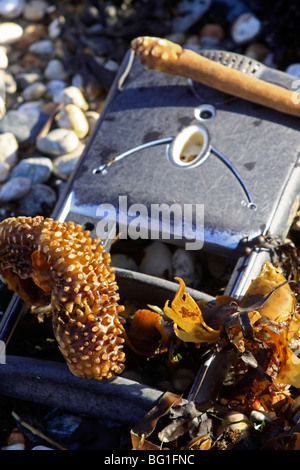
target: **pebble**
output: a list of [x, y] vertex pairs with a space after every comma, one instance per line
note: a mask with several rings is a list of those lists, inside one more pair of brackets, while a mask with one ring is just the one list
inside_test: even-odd
[[112, 254], [111, 257], [111, 266], [129, 270], [133, 271], [138, 272], [139, 270], [137, 263], [132, 258], [125, 254], [119, 253], [117, 254]]
[[100, 117], [100, 113], [90, 110], [85, 112], [85, 116], [87, 120], [89, 128], [89, 134], [91, 134], [96, 124]]
[[245, 55], [254, 59], [263, 63], [268, 53], [268, 48], [263, 44], [257, 43], [253, 43], [249, 45], [245, 51]]
[[26, 20], [31, 21], [41, 21], [44, 17], [48, 7], [47, 3], [41, 0], [32, 0], [28, 2], [27, 2], [25, 7], [24, 9], [23, 16]]
[[239, 45], [247, 43], [251, 41], [260, 33], [262, 26], [261, 22], [254, 14], [250, 13], [244, 13], [238, 17], [233, 23], [231, 30], [231, 35], [234, 42]]
[[88, 122], [83, 111], [77, 106], [73, 104], [68, 104], [60, 111], [58, 113], [56, 117], [56, 122], [59, 127], [65, 128], [73, 130], [80, 139], [84, 138], [88, 133], [89, 129]]
[[31, 157], [23, 159], [15, 166], [11, 172], [11, 178], [20, 177], [25, 177], [30, 180], [32, 185], [43, 183], [47, 181], [50, 177], [53, 171], [53, 162], [49, 157]]
[[47, 120], [49, 116], [48, 114], [39, 109], [32, 109], [26, 110], [10, 110], [6, 112], [5, 116], [1, 119], [0, 124], [0, 133], [8, 132], [12, 132], [16, 138], [19, 143], [23, 143], [36, 138], [38, 134], [41, 130]]
[[19, 205], [19, 212], [33, 217], [37, 215], [44, 214], [50, 215], [56, 203], [57, 199], [56, 193], [49, 185], [43, 184], [35, 184], [27, 196], [23, 197]]
[[207, 24], [201, 29], [200, 34], [200, 44], [203, 49], [217, 47], [223, 39], [224, 37], [224, 31], [221, 25], [215, 24], [209, 24], [211, 23]]
[[[5, 115], [6, 111], [6, 107], [5, 102], [2, 96], [0, 96], [0, 119], [2, 119]], [[2, 89], [1, 92], [2, 94]]]
[[167, 245], [162, 242], [158, 241], [154, 241], [145, 248], [145, 253], [139, 267], [141, 272], [147, 274], [167, 279], [171, 279], [172, 273], [172, 254], [170, 250]]
[[55, 39], [59, 37], [61, 33], [62, 29], [62, 27], [65, 21], [64, 17], [60, 16], [61, 17], [56, 18], [49, 23], [48, 28], [48, 34], [51, 39]]
[[47, 88], [45, 84], [41, 82], [34, 82], [26, 87], [23, 91], [22, 95], [25, 101], [34, 101], [38, 100], [43, 97], [47, 90]]
[[54, 79], [51, 80], [50, 79], [46, 86], [47, 87], [47, 91], [52, 95], [53, 95], [57, 92], [62, 90], [63, 89], [67, 86], [67, 82], [62, 80]]
[[286, 70], [287, 73], [297, 77], [300, 77], [300, 63], [293, 63], [288, 66]]
[[25, 0], [0, 0], [0, 14], [3, 18], [10, 19], [14, 19], [20, 16], [23, 12], [25, 5]]
[[37, 110], [40, 110], [43, 103], [43, 101], [41, 100], [36, 100], [34, 101], [30, 101], [24, 102], [17, 108], [19, 112], [20, 111]]
[[43, 56], [44, 55], [49, 55], [53, 53], [54, 49], [54, 44], [52, 40], [50, 39], [41, 39], [41, 40], [34, 42], [29, 46], [28, 51], [31, 53]]
[[72, 152], [55, 158], [53, 162], [53, 171], [56, 176], [62, 179], [66, 179], [70, 176], [76, 165], [85, 147], [84, 143], [80, 143], [76, 149]]
[[226, 429], [228, 429], [232, 431], [236, 431], [240, 432], [240, 435], [236, 442], [249, 436], [250, 430], [250, 424], [248, 423], [249, 419], [247, 416], [242, 413], [234, 411], [232, 411], [222, 418], [227, 422], [227, 424], [221, 425], [218, 428], [217, 434], [219, 435]]
[[36, 82], [37, 81], [41, 80], [41, 74], [38, 72], [22, 72], [24, 73], [20, 73], [15, 76], [15, 79], [19, 88], [22, 90], [28, 86]]
[[187, 30], [201, 18], [211, 5], [212, 0], [201, 0], [203, 1], [195, 0], [180, 0], [176, 5], [177, 15], [174, 19], [172, 23], [173, 31], [180, 32]]
[[83, 88], [84, 86], [84, 78], [80, 73], [76, 73], [72, 78], [71, 81], [71, 85], [76, 87], [79, 88]]
[[255, 422], [257, 423], [261, 423], [265, 421], [269, 422], [276, 418], [276, 414], [273, 412], [268, 412], [262, 411], [252, 410], [249, 417], [250, 420]]
[[0, 162], [0, 183], [1, 183], [5, 182], [8, 178], [10, 174], [10, 171], [11, 169], [9, 164], [5, 162]]
[[187, 286], [192, 286], [195, 281], [195, 259], [194, 255], [190, 252], [182, 248], [177, 248], [174, 253], [172, 258], [173, 276], [182, 278]]
[[57, 92], [53, 97], [53, 101], [56, 103], [61, 103], [65, 105], [69, 104], [73, 104], [77, 106], [84, 111], [88, 110], [88, 104], [79, 88], [73, 86], [69, 86]]
[[5, 85], [5, 92], [9, 94], [14, 94], [17, 90], [17, 83], [12, 74], [5, 70], [0, 70], [0, 82], [4, 83]]
[[31, 184], [29, 179], [24, 177], [18, 177], [7, 181], [0, 189], [0, 202], [7, 202], [15, 200], [22, 198], [27, 194], [28, 194], [31, 188]]
[[25, 450], [25, 445], [21, 443], [15, 443], [17, 444], [13, 444], [6, 446], [2, 447], [1, 450], [8, 451], [16, 451]]
[[12, 132], [6, 132], [2, 134], [0, 134], [0, 162], [2, 163], [6, 163], [11, 168], [17, 163], [18, 159], [18, 148], [19, 146], [17, 140]]
[[77, 148], [79, 144], [79, 140], [77, 136], [74, 131], [68, 129], [64, 129], [55, 129], [49, 132], [45, 137], [41, 137], [37, 139], [36, 144], [37, 149], [41, 152], [54, 156], [59, 156], [73, 151]]
[[7, 22], [5, 22], [0, 24], [0, 44], [3, 45], [7, 45], [16, 43], [22, 36], [23, 34], [23, 28], [19, 25], [15, 23]]
[[44, 71], [45, 78], [49, 80], [65, 80], [68, 78], [68, 74], [65, 69], [63, 63], [58, 59], [53, 59], [48, 62], [48, 63]]
[[6, 52], [6, 48], [2, 46], [0, 48], [0, 69], [6, 69], [8, 66], [8, 57]]

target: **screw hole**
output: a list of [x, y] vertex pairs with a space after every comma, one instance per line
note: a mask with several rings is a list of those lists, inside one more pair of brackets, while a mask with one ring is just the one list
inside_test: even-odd
[[199, 106], [194, 110], [194, 116], [196, 119], [201, 121], [206, 120], [212, 119], [215, 116], [216, 112], [215, 108], [212, 105], [206, 104]]
[[89, 222], [86, 222], [83, 227], [84, 227], [84, 230], [92, 231], [95, 227], [93, 223]]

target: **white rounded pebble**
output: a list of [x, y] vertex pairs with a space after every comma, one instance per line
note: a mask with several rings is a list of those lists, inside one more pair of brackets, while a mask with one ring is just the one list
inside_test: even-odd
[[5, 162], [0, 162], [0, 183], [1, 183], [5, 182], [8, 178], [10, 173], [10, 169], [11, 169], [9, 165]]
[[56, 103], [61, 103], [66, 105], [69, 104], [73, 104], [77, 106], [84, 111], [88, 110], [88, 104], [79, 88], [73, 86], [69, 86], [57, 92], [53, 97], [53, 101]]
[[54, 45], [52, 40], [50, 39], [43, 39], [32, 43], [29, 47], [29, 52], [38, 55], [51, 55], [54, 50]]
[[39, 21], [43, 19], [45, 14], [48, 7], [48, 4], [42, 0], [32, 0], [28, 2], [27, 1], [23, 14], [24, 18], [29, 21]]
[[0, 14], [3, 18], [12, 19], [16, 18], [21, 15], [24, 9], [25, 5], [25, 0], [0, 0]]
[[167, 279], [170, 279], [172, 274], [172, 254], [168, 247], [163, 242], [155, 241], [148, 245], [145, 250], [145, 253], [139, 267], [141, 272], [147, 274]]
[[288, 66], [286, 70], [287, 73], [297, 77], [300, 77], [300, 63], [293, 63]]
[[62, 128], [72, 129], [80, 139], [84, 138], [87, 134], [89, 130], [88, 122], [82, 110], [77, 106], [73, 104], [67, 104], [62, 110], [57, 113], [56, 119], [57, 125]]
[[5, 22], [0, 24], [0, 44], [3, 45], [13, 44], [15, 43], [22, 37], [23, 33], [23, 28], [19, 25], [15, 23], [7, 22]]
[[25, 101], [36, 101], [43, 97], [47, 90], [47, 89], [46, 85], [41, 82], [36, 82], [30, 85], [29, 85], [23, 90], [22, 95]]
[[5, 132], [7, 133], [0, 134], [0, 162], [3, 163], [3, 162], [8, 164], [11, 168], [17, 163], [18, 157], [18, 150], [19, 146], [17, 140], [14, 135], [14, 134], [10, 132]]
[[17, 177], [19, 178], [14, 178], [4, 183], [0, 190], [0, 202], [8, 202], [13, 200], [17, 200], [23, 197], [29, 193], [31, 188], [31, 183], [29, 179], [24, 177]]
[[251, 41], [258, 35], [261, 30], [262, 25], [260, 20], [252, 13], [244, 13], [236, 19], [233, 24], [231, 30], [231, 34], [233, 41], [237, 44], [245, 44]]
[[64, 80], [68, 78], [68, 74], [65, 69], [63, 63], [58, 59], [53, 59], [48, 62], [48, 63], [44, 71], [45, 78], [49, 80]]
[[1, 46], [0, 49], [0, 69], [6, 69], [8, 66], [8, 58], [5, 47]]
[[37, 148], [40, 152], [48, 154], [54, 156], [59, 156], [73, 151], [77, 148], [79, 144], [79, 140], [77, 136], [74, 131], [67, 129], [54, 129], [48, 133], [45, 137], [41, 137], [37, 139], [36, 144]]

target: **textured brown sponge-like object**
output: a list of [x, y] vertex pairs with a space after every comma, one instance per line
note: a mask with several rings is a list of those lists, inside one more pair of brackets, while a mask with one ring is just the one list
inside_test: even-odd
[[123, 332], [123, 319], [118, 315], [124, 308], [118, 304], [119, 296], [117, 292], [118, 288], [113, 271], [110, 265], [110, 254], [104, 251], [99, 239], [91, 239], [89, 231], [82, 231], [82, 227], [71, 222], [65, 223], [38, 216], [34, 218], [28, 217], [9, 218], [0, 223], [0, 271], [3, 281], [22, 298], [27, 302], [34, 305], [45, 305], [51, 303], [54, 333], [61, 351], [72, 373], [77, 376], [97, 379], [112, 378], [115, 373], [121, 373], [124, 369], [125, 354], [122, 350], [124, 340], [120, 336]]

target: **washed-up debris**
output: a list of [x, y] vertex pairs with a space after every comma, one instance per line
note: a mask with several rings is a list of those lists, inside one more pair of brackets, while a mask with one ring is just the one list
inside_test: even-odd
[[[253, 280], [244, 297], [238, 301], [226, 296], [217, 297], [216, 304], [212, 306], [204, 302], [199, 305], [186, 293], [183, 281], [179, 279], [180, 286], [171, 306], [167, 303], [164, 309], [165, 314], [173, 320], [175, 333], [183, 341], [198, 344], [204, 342], [209, 349], [231, 348], [235, 351], [236, 357], [218, 396], [212, 396], [209, 403], [182, 400], [179, 394], [170, 404], [167, 393], [158, 405], [132, 431], [132, 443], [134, 449], [182, 449], [192, 448], [200, 450], [213, 448], [219, 450], [251, 447], [257, 449], [298, 449], [297, 428], [293, 423], [297, 406], [292, 406], [298, 395], [297, 391], [300, 387], [299, 362], [299, 345], [296, 339], [299, 335], [299, 317], [294, 293], [279, 269], [267, 261], [258, 277]], [[282, 433], [281, 425], [284, 419], [288, 430]], [[164, 399], [169, 404], [166, 411]], [[262, 417], [257, 417], [255, 413], [260, 412]], [[209, 327], [210, 318], [214, 328]]]

